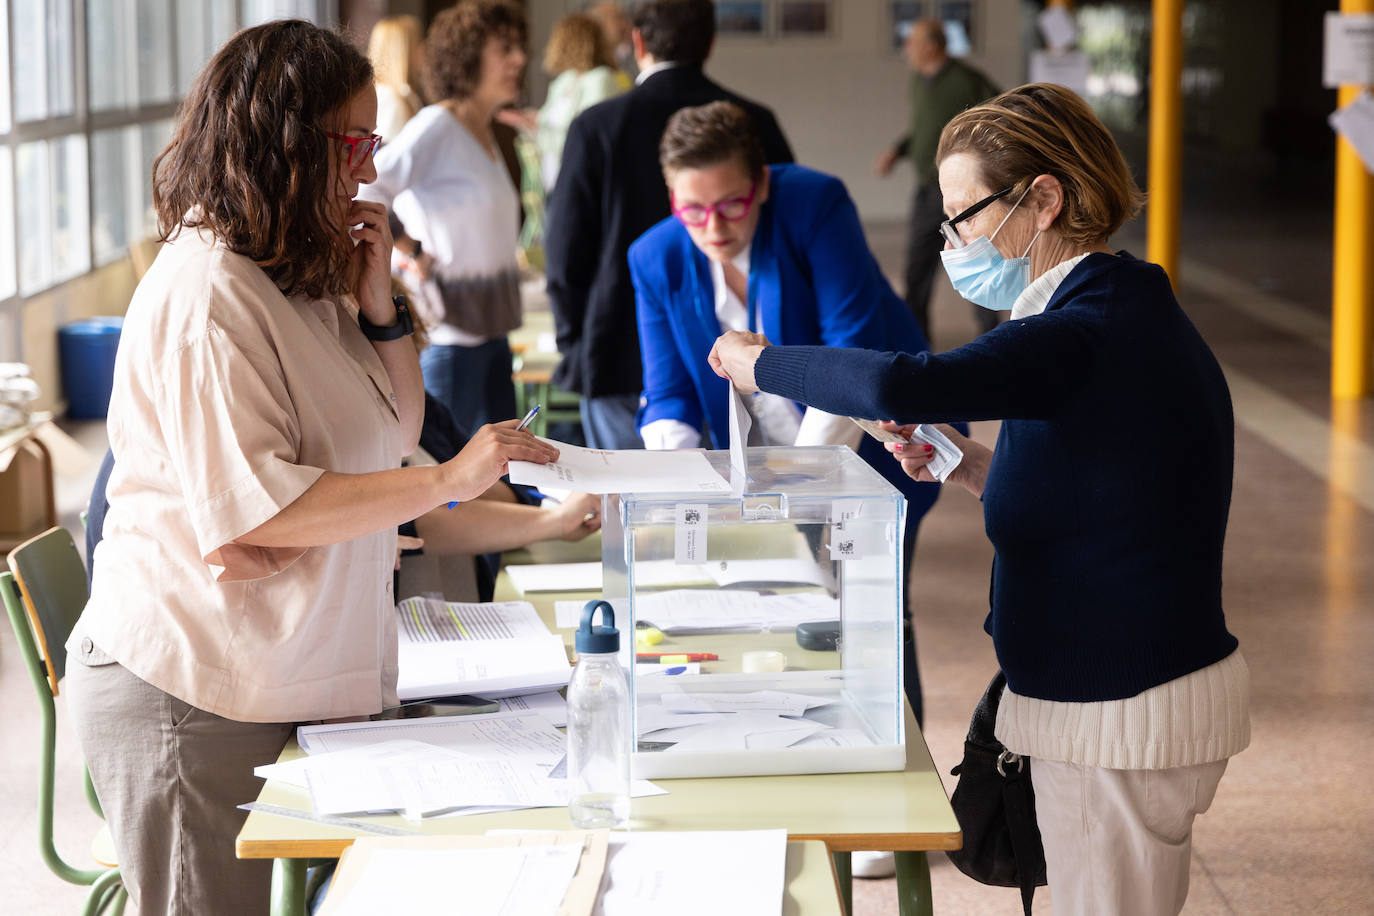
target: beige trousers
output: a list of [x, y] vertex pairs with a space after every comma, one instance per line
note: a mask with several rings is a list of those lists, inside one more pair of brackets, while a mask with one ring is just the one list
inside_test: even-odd
[[1159, 770], [1116, 770], [1034, 758], [1031, 769], [1037, 819], [1043, 842], [1054, 916], [1176, 916], [1182, 909], [1188, 893], [1193, 820], [1210, 806], [1228, 761]]
[[112, 834], [125, 887], [142, 916], [268, 913], [271, 861], [238, 860], [234, 852], [236, 836], [247, 815], [235, 806], [255, 799], [262, 782], [251, 774], [254, 766], [273, 762], [291, 735], [295, 724], [239, 723], [199, 710], [144, 682], [84, 638], [68, 660], [66, 682], [69, 706], [86, 762]]

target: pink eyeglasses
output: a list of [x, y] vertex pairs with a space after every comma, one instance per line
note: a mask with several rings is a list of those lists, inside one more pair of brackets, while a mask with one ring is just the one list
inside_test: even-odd
[[349, 148], [348, 159], [349, 166], [353, 168], [361, 167], [375, 152], [382, 142], [382, 136], [374, 133], [366, 137], [352, 137], [331, 132], [325, 132], [326, 136], [342, 143]]
[[694, 227], [706, 226], [713, 211], [726, 221], [735, 222], [744, 219], [748, 214], [755, 196], [757, 182], [752, 182], [747, 196], [722, 201], [708, 206], [694, 205], [678, 208], [670, 191], [670, 206], [673, 214], [686, 225]]

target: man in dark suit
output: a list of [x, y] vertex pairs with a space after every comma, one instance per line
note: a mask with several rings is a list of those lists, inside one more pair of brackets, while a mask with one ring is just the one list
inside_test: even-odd
[[715, 35], [714, 5], [708, 0], [641, 0], [632, 11], [632, 40], [640, 73], [633, 90], [586, 110], [572, 122], [567, 136], [558, 181], [549, 202], [545, 237], [547, 282], [561, 359], [553, 378], [559, 387], [582, 395], [582, 418], [588, 446], [596, 448], [642, 448], [634, 419], [643, 385], [634, 293], [627, 261], [627, 248], [639, 235], [670, 214], [668, 195], [658, 161], [658, 146], [668, 119], [679, 109], [725, 99], [742, 106], [755, 121], [769, 163], [792, 162], [793, 155], [771, 111], [712, 82], [701, 72]]

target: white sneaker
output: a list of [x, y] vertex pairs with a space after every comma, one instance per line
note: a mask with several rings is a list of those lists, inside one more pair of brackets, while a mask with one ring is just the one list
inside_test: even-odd
[[886, 878], [895, 875], [895, 865], [893, 852], [862, 851], [852, 852], [852, 876], [858, 878]]

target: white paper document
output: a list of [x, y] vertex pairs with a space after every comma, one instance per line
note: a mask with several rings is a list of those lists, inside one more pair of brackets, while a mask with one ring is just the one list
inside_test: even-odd
[[577, 845], [470, 849], [373, 849], [346, 895], [336, 903], [331, 894], [325, 910], [330, 916], [375, 916], [382, 913], [403, 913], [409, 916], [424, 916], [454, 913], [457, 902], [461, 899], [461, 912], [473, 916], [545, 916], [556, 912], [577, 870], [583, 848]]
[[557, 690], [540, 693], [502, 698], [499, 702], [501, 711], [529, 711], [537, 713], [548, 720], [550, 724], [559, 727], [565, 726], [567, 721], [567, 708], [565, 699]]
[[786, 873], [786, 833], [782, 830], [612, 833], [597, 916], [704, 916], [757, 916], [781, 913]]
[[[839, 601], [824, 593], [798, 593], [782, 595], [762, 595], [757, 591], [729, 589], [677, 589], [640, 595], [636, 601], [637, 620], [668, 634], [737, 631], [784, 631], [794, 629], [797, 624], [810, 621], [839, 619]], [[577, 627], [583, 602], [558, 600], [555, 604], [555, 623], [561, 629]], [[622, 599], [611, 602], [619, 619], [628, 620], [628, 611]]]
[[466, 604], [416, 597], [403, 600], [398, 606], [398, 696], [403, 700], [465, 694], [498, 697], [566, 686], [572, 672], [561, 637], [548, 631], [533, 606], [525, 602]]
[[743, 494], [747, 488], [747, 459], [748, 437], [752, 427], [752, 417], [744, 405], [740, 392], [729, 384], [728, 406], [729, 428], [729, 450], [731, 470], [731, 491], [736, 494]]
[[[505, 569], [515, 587], [523, 593], [554, 591], [600, 591], [602, 587], [602, 570], [600, 561], [562, 564], [508, 565]], [[671, 560], [656, 560], [639, 563], [635, 569], [637, 587], [665, 587], [675, 585], [710, 584], [716, 581], [707, 565], [697, 564], [680, 565]], [[566, 626], [560, 622], [559, 627]], [[576, 623], [567, 625], [575, 627]]]
[[1328, 121], [1332, 128], [1345, 138], [1356, 151], [1368, 172], [1374, 173], [1374, 99], [1368, 92], [1362, 92], [1352, 102], [1328, 116]]
[[544, 439], [561, 452], [558, 461], [542, 465], [529, 462], [513, 461], [509, 463], [510, 482], [537, 487], [561, 487], [589, 493], [649, 493], [668, 492], [729, 493], [731, 487], [710, 464], [702, 452], [693, 450], [654, 451], [589, 449]]
[[387, 741], [409, 739], [477, 756], [491, 756], [509, 759], [524, 759], [552, 767], [565, 754], [564, 736], [543, 717], [531, 712], [500, 712], [491, 714], [300, 726], [297, 730], [297, 740], [303, 750], [309, 755], [358, 748]]

